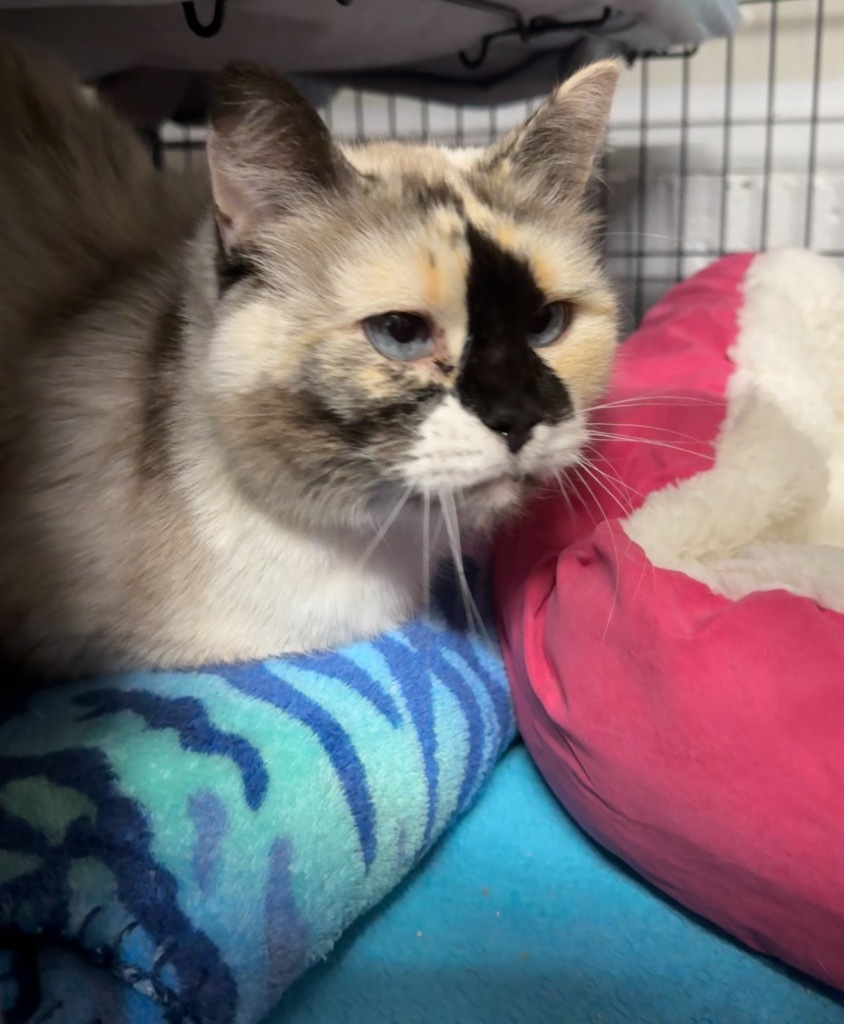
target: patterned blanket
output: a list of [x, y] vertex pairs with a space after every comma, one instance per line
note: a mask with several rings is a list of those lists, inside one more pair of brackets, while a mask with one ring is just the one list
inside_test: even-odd
[[56, 688], [0, 714], [0, 981], [5, 1024], [244, 1024], [260, 1020], [309, 964], [325, 956], [350, 922], [381, 899], [416, 864], [451, 821], [469, 805], [515, 730], [505, 677], [497, 650], [464, 628], [450, 588], [436, 615], [379, 638], [329, 654], [183, 673], [134, 673]]

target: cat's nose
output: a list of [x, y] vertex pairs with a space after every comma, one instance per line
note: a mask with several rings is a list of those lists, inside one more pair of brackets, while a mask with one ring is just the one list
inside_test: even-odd
[[528, 409], [517, 410], [513, 409], [499, 409], [492, 412], [484, 421], [487, 427], [502, 436], [511, 452], [515, 455], [521, 450], [531, 437], [534, 427], [542, 420], [540, 415]]

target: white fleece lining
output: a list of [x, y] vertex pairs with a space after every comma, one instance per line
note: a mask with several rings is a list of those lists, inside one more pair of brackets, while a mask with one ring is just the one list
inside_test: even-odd
[[728, 410], [718, 438], [714, 468], [649, 495], [644, 504], [623, 523], [624, 529], [658, 567], [681, 571], [734, 600], [755, 591], [781, 589], [816, 600], [822, 606], [844, 613], [844, 274], [830, 261], [808, 252], [788, 250], [755, 257], [746, 277], [738, 338], [730, 354], [737, 367], [727, 386]]

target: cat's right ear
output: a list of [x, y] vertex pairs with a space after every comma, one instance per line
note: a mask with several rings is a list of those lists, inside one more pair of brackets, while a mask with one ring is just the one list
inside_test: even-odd
[[207, 148], [213, 198], [223, 244], [230, 250], [246, 244], [267, 218], [301, 210], [307, 203], [322, 200], [329, 194], [350, 187], [357, 174], [334, 143], [324, 122], [309, 104], [283, 77], [257, 64], [240, 62], [228, 65], [220, 75], [213, 93]]
[[567, 199], [582, 200], [602, 151], [614, 94], [622, 65], [617, 60], [602, 60], [581, 69], [560, 85], [521, 128], [515, 130], [494, 145], [486, 159], [486, 166], [490, 171], [503, 166], [509, 174], [546, 202], [554, 203]]

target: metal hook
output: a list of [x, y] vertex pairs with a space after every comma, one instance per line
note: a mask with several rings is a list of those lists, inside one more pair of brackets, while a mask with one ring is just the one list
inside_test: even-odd
[[[596, 18], [564, 22], [545, 16], [538, 16], [525, 23], [518, 14], [514, 12], [518, 20], [514, 27], [487, 34], [482, 37], [477, 56], [471, 56], [468, 51], [460, 51], [459, 58], [464, 67], [474, 70], [482, 66], [486, 59], [491, 44], [498, 39], [507, 36], [518, 35], [523, 43], [528, 43], [531, 39], [554, 32], [567, 31], [582, 31], [587, 33], [604, 25], [614, 14], [609, 6], [603, 8], [602, 13]], [[481, 5], [487, 7], [486, 0], [440, 0], [444, 2], [474, 7]]]
[[193, 0], [186, 0], [182, 4], [185, 19], [190, 30], [197, 36], [201, 38], [210, 38], [217, 35], [223, 26], [225, 12], [226, 0], [215, 0], [214, 9], [211, 21], [205, 25], [198, 20]]
[[691, 45], [680, 49], [661, 51], [645, 51], [638, 55], [642, 59], [656, 60], [675, 59], [685, 59], [694, 56], [698, 50], [698, 45]]
[[[611, 7], [604, 7], [601, 14], [597, 18], [564, 22], [543, 16], [534, 17], [527, 23], [519, 10], [499, 0], [439, 0], [457, 6], [461, 6], [489, 14], [498, 15], [510, 21], [511, 27], [481, 36], [477, 55], [473, 56], [466, 50], [459, 52], [459, 61], [468, 69], [475, 70], [481, 67], [487, 59], [490, 46], [495, 40], [507, 36], [516, 35], [523, 43], [527, 43], [534, 37], [556, 31], [589, 31], [603, 25], [609, 20], [613, 13]], [[348, 7], [354, 0], [335, 0], [342, 5]]]
[[484, 35], [481, 40], [479, 53], [477, 57], [470, 57], [468, 51], [461, 51], [458, 56], [462, 64], [469, 69], [475, 69], [479, 67], [485, 62], [491, 42], [500, 35], [517, 34], [523, 42], [527, 42], [529, 38], [529, 27], [518, 10], [493, 0], [440, 0], [454, 5], [467, 7], [489, 13], [499, 14], [510, 19], [514, 23], [510, 29]]

